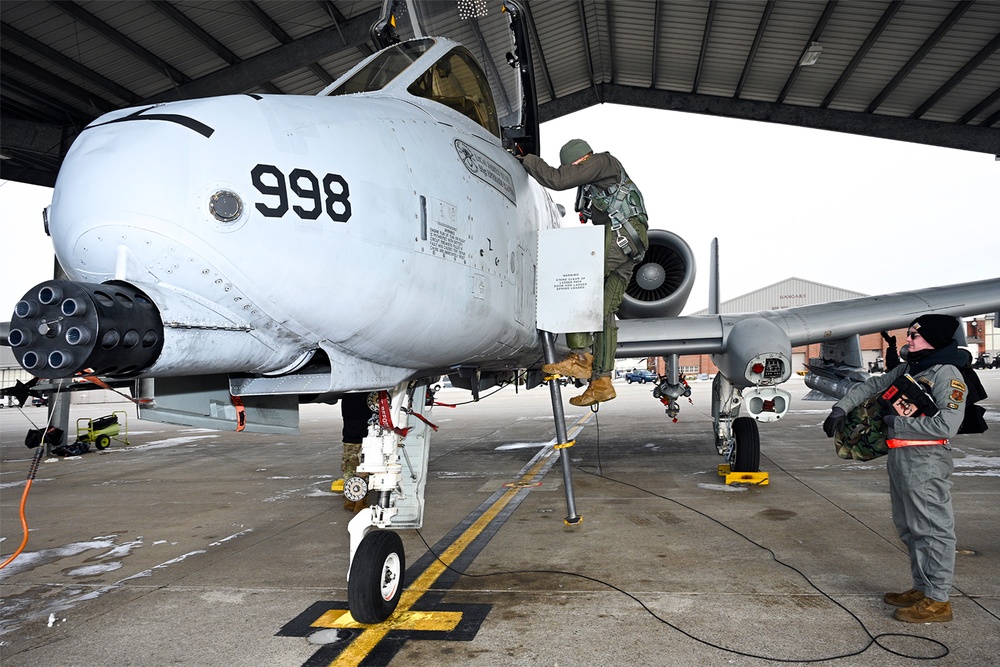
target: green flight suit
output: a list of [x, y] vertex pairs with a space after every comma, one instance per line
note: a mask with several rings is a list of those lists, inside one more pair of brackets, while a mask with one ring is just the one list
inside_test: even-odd
[[[612, 230], [608, 213], [592, 207], [592, 223], [605, 227], [604, 284], [603, 288], [604, 312], [603, 330], [597, 332], [567, 333], [567, 343], [574, 351], [593, 346], [593, 378], [612, 375], [617, 344], [618, 329], [615, 315], [621, 303], [637, 262], [628, 257], [616, 243], [617, 236]], [[565, 190], [590, 184], [603, 191], [618, 184], [623, 169], [617, 159], [605, 152], [593, 154], [582, 163], [565, 165], [553, 168], [536, 155], [525, 155], [521, 161], [527, 172], [546, 188], [557, 190]], [[648, 247], [648, 227], [645, 214], [628, 218], [641, 240], [644, 249]]]

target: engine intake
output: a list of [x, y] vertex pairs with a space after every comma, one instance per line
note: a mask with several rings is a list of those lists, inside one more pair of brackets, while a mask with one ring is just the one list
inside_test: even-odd
[[649, 230], [649, 247], [642, 262], [634, 270], [618, 313], [620, 319], [637, 319], [655, 317], [671, 317], [679, 315], [686, 303], [695, 280], [695, 259], [688, 244], [679, 236], [666, 230]]

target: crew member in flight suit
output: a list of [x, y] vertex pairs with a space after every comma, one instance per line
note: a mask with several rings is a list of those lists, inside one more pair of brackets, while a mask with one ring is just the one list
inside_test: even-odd
[[829, 438], [844, 424], [847, 413], [873, 395], [882, 393], [905, 373], [924, 387], [939, 411], [932, 416], [904, 417], [892, 413], [882, 416], [888, 427], [888, 469], [893, 521], [899, 536], [908, 549], [913, 588], [901, 593], [885, 593], [884, 602], [897, 608], [893, 614], [897, 620], [916, 623], [952, 621], [953, 616], [949, 598], [954, 571], [956, 547], [955, 525], [950, 492], [953, 463], [948, 440], [957, 433], [965, 415], [967, 387], [958, 368], [967, 362], [967, 356], [953, 337], [960, 323], [955, 317], [929, 313], [917, 318], [908, 326], [905, 363], [853, 387], [835, 404], [822, 427]]
[[605, 227], [604, 288], [603, 331], [566, 334], [566, 339], [571, 351], [563, 361], [543, 366], [544, 373], [591, 380], [587, 390], [580, 396], [570, 398], [570, 403], [577, 406], [587, 406], [612, 399], [616, 396], [611, 379], [613, 373], [618, 331], [615, 315], [621, 303], [634, 269], [648, 246], [648, 220], [641, 194], [616, 158], [606, 152], [594, 154], [587, 141], [573, 138], [560, 149], [560, 167], [554, 168], [535, 155], [518, 156], [527, 172], [545, 187], [555, 190], [578, 188], [577, 207], [582, 219], [589, 217], [593, 223]]

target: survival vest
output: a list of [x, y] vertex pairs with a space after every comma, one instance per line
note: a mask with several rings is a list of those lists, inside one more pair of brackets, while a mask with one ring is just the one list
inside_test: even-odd
[[641, 261], [646, 251], [645, 247], [630, 221], [634, 217], [638, 217], [641, 222], [646, 223], [648, 219], [642, 195], [638, 188], [619, 164], [619, 182], [603, 191], [592, 184], [581, 186], [578, 192], [577, 208], [585, 217], [589, 217], [588, 207], [592, 205], [595, 209], [607, 213], [611, 221], [611, 229], [617, 234], [616, 243], [629, 258], [637, 262]]

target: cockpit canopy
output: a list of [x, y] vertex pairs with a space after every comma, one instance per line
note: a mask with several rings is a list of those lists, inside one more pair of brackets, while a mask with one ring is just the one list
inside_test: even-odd
[[[417, 97], [428, 99], [446, 106], [469, 118], [500, 139], [500, 128], [494, 99], [486, 76], [470, 52], [464, 46], [456, 46], [425, 69], [406, 87], [407, 92]], [[407, 70], [436, 44], [435, 39], [423, 38], [400, 43], [382, 50], [366, 64], [330, 91], [329, 96], [380, 91]]]

